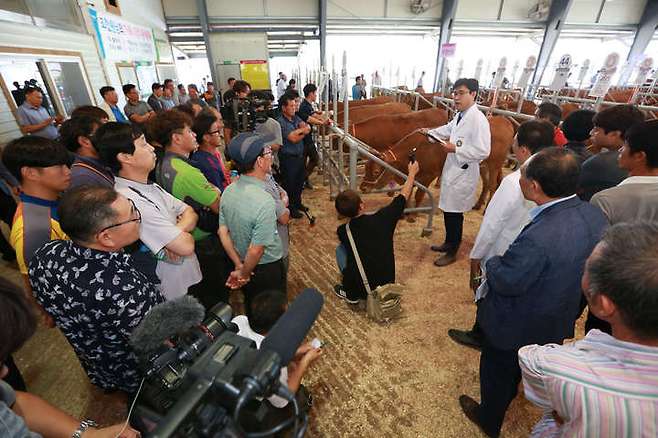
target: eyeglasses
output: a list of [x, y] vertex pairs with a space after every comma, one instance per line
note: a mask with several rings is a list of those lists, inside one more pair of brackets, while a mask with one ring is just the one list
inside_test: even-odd
[[212, 135], [220, 134], [221, 131], [219, 130], [215, 130], [213, 131], [208, 131], [207, 134]]
[[118, 223], [110, 225], [100, 230], [98, 233], [99, 234], [112, 228], [117, 227], [133, 222], [141, 223], [142, 220], [141, 213], [135, 204], [133, 200], [128, 199], [131, 205], [131, 217], [136, 216], [134, 218]]
[[263, 150], [260, 155], [260, 156], [264, 157], [268, 155], [272, 155], [272, 150], [269, 148], [265, 149], [263, 149]]

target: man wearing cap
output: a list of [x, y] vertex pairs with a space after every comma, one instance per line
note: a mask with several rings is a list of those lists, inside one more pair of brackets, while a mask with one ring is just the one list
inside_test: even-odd
[[280, 290], [286, 293], [286, 278], [285, 269], [282, 259], [282, 244], [276, 226], [277, 219], [275, 203], [271, 195], [266, 192], [266, 179], [272, 165], [272, 150], [268, 145], [274, 140], [254, 132], [245, 132], [235, 136], [228, 146], [230, 155], [235, 163], [240, 174], [240, 178], [225, 189], [220, 206], [218, 234], [227, 253], [235, 266], [226, 284], [233, 289], [241, 288], [244, 294], [244, 305], [248, 318], [251, 318], [251, 302], [256, 295], [268, 289]]

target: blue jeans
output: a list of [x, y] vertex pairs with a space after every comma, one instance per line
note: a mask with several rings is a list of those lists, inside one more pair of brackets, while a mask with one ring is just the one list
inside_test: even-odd
[[346, 249], [342, 243], [336, 247], [336, 262], [339, 269], [341, 273], [345, 270], [347, 263], [347, 253]]

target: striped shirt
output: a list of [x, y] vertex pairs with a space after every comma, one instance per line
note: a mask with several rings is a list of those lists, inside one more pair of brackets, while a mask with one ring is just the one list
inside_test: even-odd
[[[591, 330], [584, 339], [563, 346], [552, 344], [543, 346], [533, 345], [522, 347], [518, 352], [526, 398], [544, 410], [544, 415], [533, 429], [531, 437], [583, 437], [602, 438], [625, 437], [658, 437], [658, 348], [621, 341], [598, 330]], [[555, 420], [554, 411], [562, 422]]]

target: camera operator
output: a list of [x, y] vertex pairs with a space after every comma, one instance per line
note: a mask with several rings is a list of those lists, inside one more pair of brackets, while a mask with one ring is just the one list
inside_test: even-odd
[[[287, 311], [287, 297], [283, 292], [276, 290], [267, 290], [254, 297], [251, 303], [250, 317], [243, 315], [236, 316], [232, 321], [239, 327], [238, 335], [251, 339], [256, 343], [256, 347], [260, 348], [261, 343], [277, 321]], [[299, 347], [293, 360], [286, 366], [281, 368], [280, 382], [288, 387], [291, 393], [295, 394], [303, 409], [310, 406], [310, 395], [301, 382], [304, 375], [312, 363], [321, 356], [322, 352], [321, 348], [315, 348], [308, 342]], [[288, 401], [274, 394], [267, 399], [267, 403], [276, 408], [268, 413], [262, 423], [263, 427], [271, 426], [290, 416], [292, 410], [288, 406]]]
[[[314, 109], [312, 104], [317, 101], [317, 85], [310, 83], [303, 88], [304, 98], [301, 102], [299, 109], [296, 114], [301, 120], [310, 125], [320, 126], [332, 124], [330, 118], [324, 118], [322, 112]], [[309, 178], [319, 161], [319, 155], [313, 137], [312, 132], [304, 137], [304, 151], [305, 173], [305, 187], [311, 189], [313, 188], [309, 180]]]
[[97, 430], [94, 423], [88, 420], [79, 421], [37, 396], [21, 391], [14, 391], [3, 379], [7, 370], [3, 363], [9, 355], [18, 350], [32, 335], [36, 328], [36, 319], [31, 310], [31, 306], [20, 289], [4, 278], [0, 278], [0, 344], [0, 435], [9, 438], [66, 437], [101, 438], [136, 438], [140, 434], [123, 423]]
[[243, 99], [247, 98], [251, 90], [251, 86], [248, 82], [241, 80], [236, 80], [233, 84], [233, 95], [231, 99], [227, 101], [225, 99], [225, 105], [221, 110], [222, 117], [224, 120], [224, 134], [225, 144], [228, 144], [232, 138], [236, 133], [233, 131], [237, 131], [236, 120], [234, 112], [233, 101], [236, 99]]
[[106, 390], [120, 390], [132, 394], [138, 390], [141, 377], [137, 370], [137, 358], [128, 343], [129, 336], [149, 310], [164, 299], [151, 279], [134, 267], [135, 261], [122, 249], [138, 240], [142, 216], [134, 203], [111, 188], [99, 186], [78, 186], [62, 195], [58, 209], [61, 227], [71, 240], [55, 240], [47, 243], [36, 252], [29, 265], [29, 278], [36, 300], [53, 319], [73, 348], [92, 383]]

